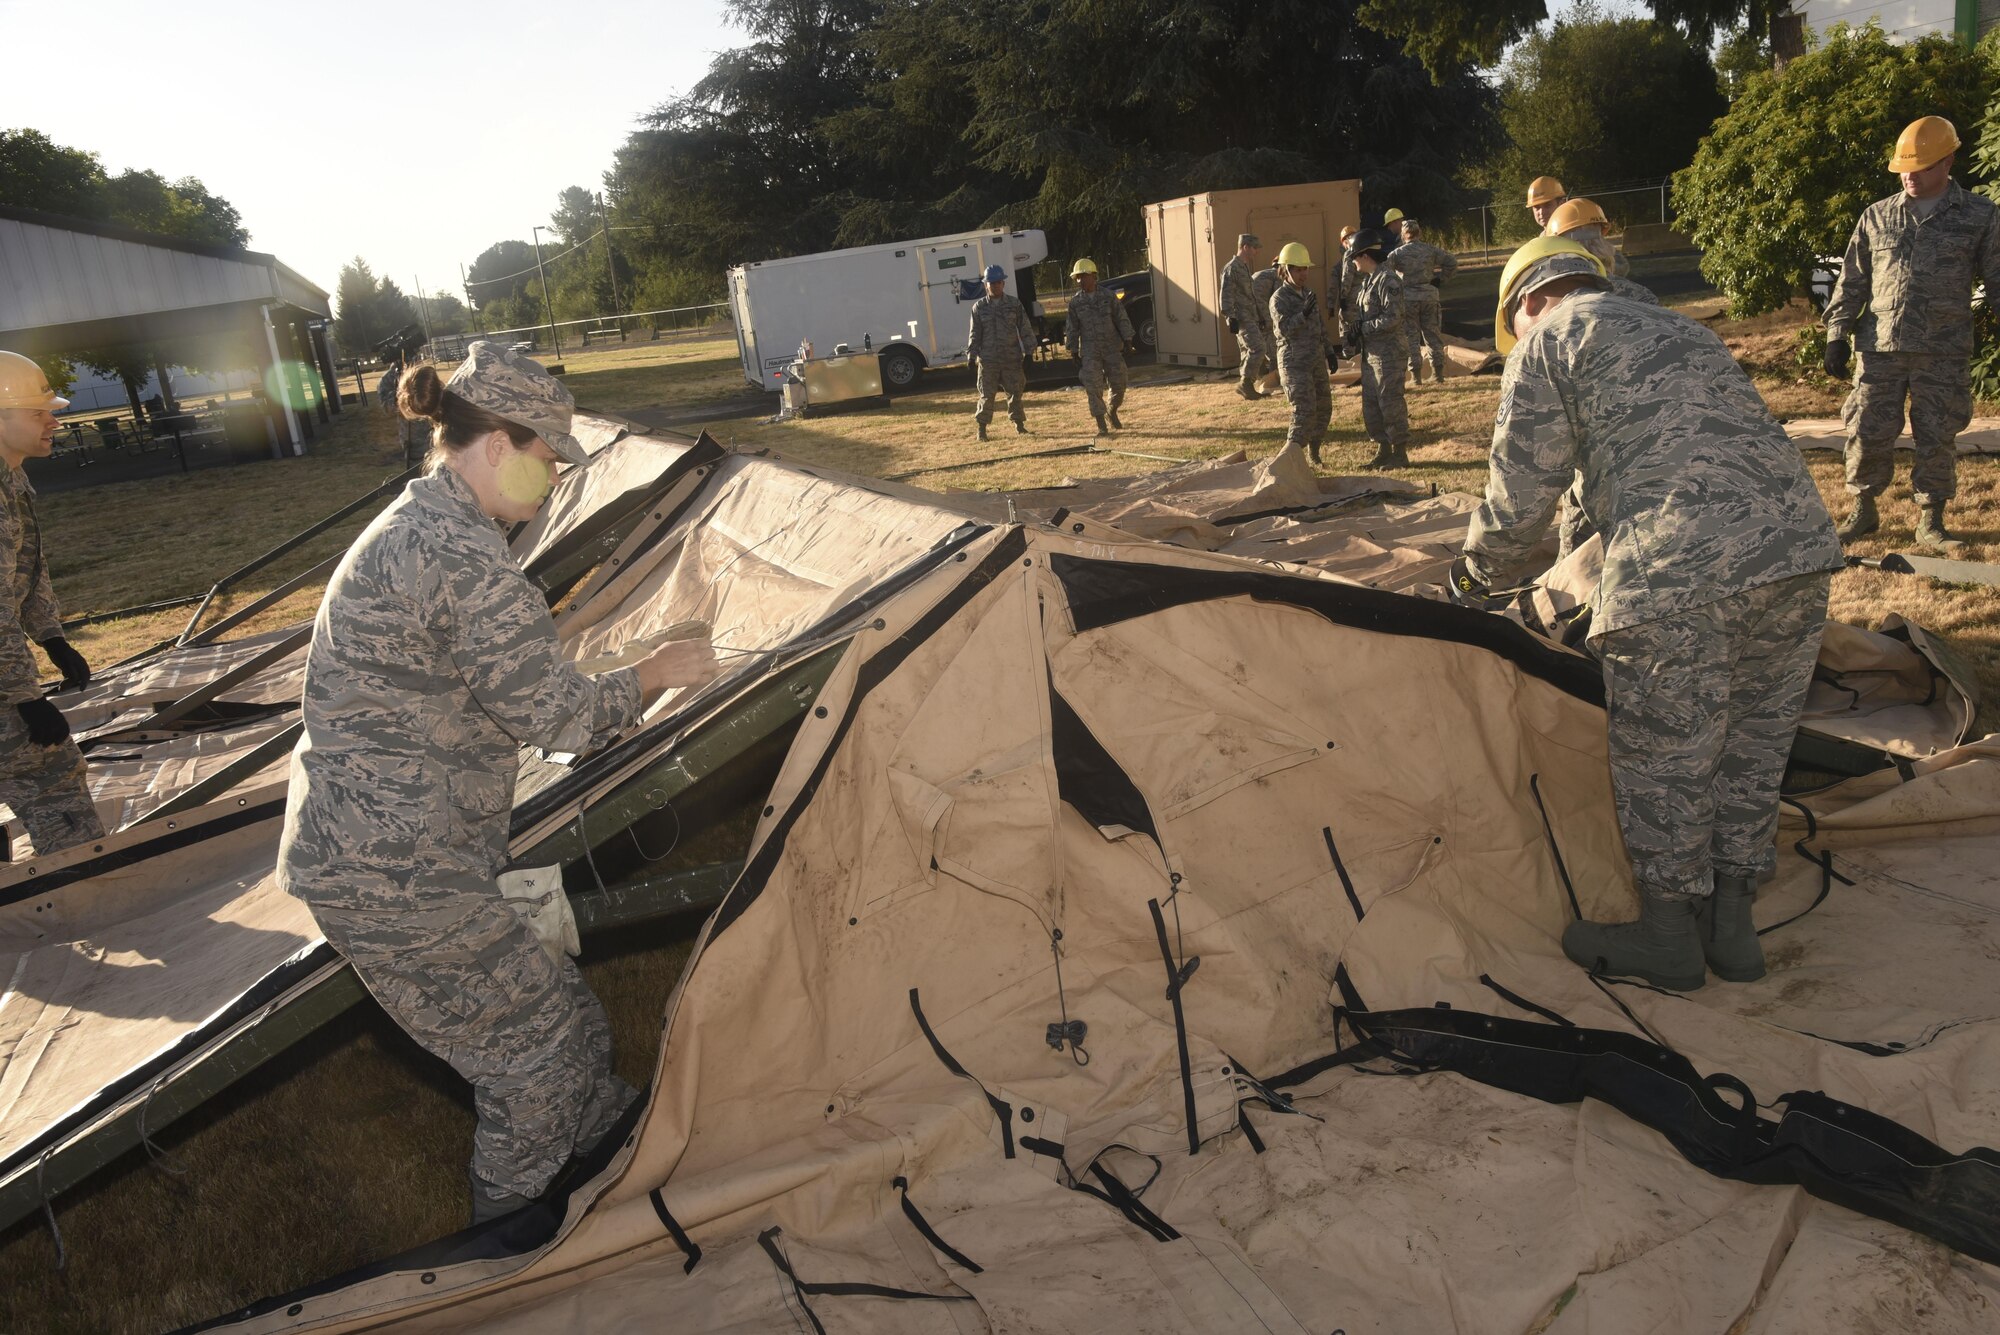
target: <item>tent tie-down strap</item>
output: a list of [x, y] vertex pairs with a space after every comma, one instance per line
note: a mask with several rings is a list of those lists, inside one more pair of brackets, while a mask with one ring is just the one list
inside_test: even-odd
[[909, 1185], [906, 1177], [899, 1175], [893, 1179], [893, 1187], [898, 1191], [903, 1214], [927, 1241], [938, 1251], [961, 1267], [974, 1274], [983, 1273], [983, 1268], [950, 1244], [934, 1229], [910, 1198], [908, 1192]]
[[1197, 1155], [1201, 1149], [1196, 1102], [1192, 1080], [1191, 1061], [1183, 1006], [1181, 996], [1186, 983], [1200, 963], [1198, 955], [1183, 965], [1176, 962], [1168, 939], [1163, 912], [1159, 901], [1155, 899], [1148, 902], [1168, 980], [1166, 995], [1171, 1005], [1177, 1041], [1179, 1068], [1184, 1096], [1184, 1114], [1190, 1155]]
[[648, 1192], [648, 1197], [657, 1216], [686, 1258], [683, 1269], [684, 1274], [691, 1273], [702, 1257], [702, 1248], [692, 1240], [683, 1227], [669, 1211], [660, 1188], [654, 1188]]
[[1574, 1024], [1555, 1010], [1528, 999], [1501, 984], [1488, 974], [1482, 973], [1477, 980], [1504, 999], [1519, 1008], [1536, 1014], [1564, 1028], [1575, 1028]]
[[1539, 774], [1530, 774], [1530, 790], [1541, 817], [1547, 840], [1555, 865], [1572, 908], [1574, 917], [1580, 921], [1583, 917], [1579, 902], [1564, 861], [1562, 857], [1539, 785]]
[[1790, 798], [1781, 797], [1781, 803], [1795, 807], [1803, 816], [1807, 825], [1806, 835], [1794, 843], [1794, 850], [1798, 855], [1821, 868], [1821, 887], [1812, 902], [1799, 912], [1767, 927], [1758, 929], [1757, 934], [1761, 937], [1799, 920], [1819, 907], [1829, 896], [1834, 882], [1852, 887], [1856, 882], [1834, 869], [1832, 851], [1828, 849], [1811, 850], [1808, 846], [1817, 836], [1817, 821], [1811, 810], [1802, 803]]
[[918, 989], [913, 987], [909, 992], [910, 1006], [924, 1036], [941, 1062], [952, 1074], [971, 1081], [979, 1088], [998, 1119], [1002, 1136], [1004, 1157], [1011, 1159], [1016, 1157], [1015, 1141], [1012, 1127], [1013, 1107], [1010, 1103], [995, 1096], [946, 1049], [927, 1020], [921, 1008]]
[[[1097, 1180], [1095, 1186], [1079, 1177], [1069, 1176], [1068, 1184], [1071, 1189], [1086, 1193], [1110, 1205], [1129, 1221], [1160, 1242], [1174, 1241], [1181, 1237], [1178, 1231], [1143, 1203], [1141, 1196], [1160, 1175], [1162, 1161], [1156, 1156], [1132, 1150], [1151, 1161], [1154, 1171], [1137, 1189], [1129, 1186], [1094, 1158], [1085, 1170], [1085, 1176]], [[1110, 1145], [1100, 1155], [1113, 1147], [1131, 1150], [1129, 1146]]]
[[1724, 1072], [1703, 1076], [1685, 1057], [1636, 1035], [1506, 1018], [1456, 1010], [1428, 1008], [1346, 1014], [1355, 1031], [1403, 1060], [1427, 1063], [1491, 1086], [1553, 1103], [1597, 1099], [1664, 1135], [1688, 1161], [1718, 1177], [1757, 1184], [1800, 1186], [1813, 1196], [1924, 1234], [1978, 1260], [2000, 1264], [2000, 1153], [1984, 1146], [1953, 1153], [1890, 1119], [1815, 1091], [1788, 1092], [1768, 1106], [1784, 1109], [1777, 1122], [1758, 1116], [1759, 1103], [1745, 1082]]
[[777, 1241], [783, 1231], [774, 1225], [757, 1236], [759, 1244], [791, 1286], [795, 1299], [817, 1335], [826, 1335], [824, 1327], [807, 1301], [808, 1296], [825, 1296], [842, 1297], [861, 1296], [905, 1300], [952, 1302], [974, 1302], [970, 1294], [938, 1294], [860, 1282], [808, 1282], [799, 1278]]

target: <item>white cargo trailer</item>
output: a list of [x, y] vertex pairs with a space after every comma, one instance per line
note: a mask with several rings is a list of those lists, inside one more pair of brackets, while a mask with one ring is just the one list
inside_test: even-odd
[[1043, 232], [990, 230], [852, 248], [735, 266], [728, 273], [729, 299], [745, 376], [753, 384], [775, 392], [803, 342], [811, 342], [817, 357], [833, 355], [838, 344], [879, 354], [883, 388], [891, 393], [911, 386], [925, 368], [965, 363], [970, 306], [982, 294], [982, 272], [997, 263], [1009, 274], [1009, 289], [1038, 315], [1027, 269], [1048, 257]]

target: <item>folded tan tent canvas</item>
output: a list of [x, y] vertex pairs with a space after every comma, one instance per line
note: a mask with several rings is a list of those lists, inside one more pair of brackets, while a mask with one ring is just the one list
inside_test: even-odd
[[[590, 758], [527, 757], [514, 848], [522, 862], [562, 860], [583, 902], [645, 869], [591, 864], [602, 835], [717, 759], [700, 745], [762, 717], [775, 754], [747, 861], [708, 922], [670, 1009], [653, 1089], [625, 1135], [544, 1206], [214, 1323], [235, 1330], [1366, 1331], [1992, 1329], [2000, 1276], [2000, 1030], [2000, 889], [1986, 871], [2000, 827], [2000, 759], [1980, 745], [1946, 750], [1795, 800], [1777, 877], [1759, 898], [1772, 976], [1680, 997], [1590, 977], [1564, 962], [1555, 941], [1571, 918], [1630, 914], [1634, 902], [1608, 797], [1599, 681], [1592, 661], [1507, 619], [1402, 594], [1464, 518], [1446, 498], [1368, 496], [1353, 480], [1303, 480], [1247, 460], [1006, 500], [926, 494], [686, 445], [648, 483], [614, 492], [630, 523], [557, 501], [550, 536], [559, 628], [583, 659], [689, 618], [709, 621], [741, 666], [702, 699], [667, 701], [643, 731]], [[31, 946], [19, 906], [20, 960], [65, 954], [79, 975], [116, 981], [170, 923], [232, 924], [227, 940], [173, 952], [160, 974], [211, 979], [159, 1029], [113, 1036], [123, 1006], [65, 1000], [49, 1044], [196, 1044], [286, 959], [332, 970], [305, 917], [257, 919], [269, 857], [245, 827], [230, 885], [193, 868], [117, 899], [104, 873], [84, 879], [97, 918]], [[1109, 525], [1179, 529], [1180, 547]]]

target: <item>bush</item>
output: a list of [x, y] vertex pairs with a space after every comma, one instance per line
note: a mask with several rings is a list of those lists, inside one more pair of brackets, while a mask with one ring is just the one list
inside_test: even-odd
[[[1943, 36], [1897, 45], [1872, 24], [1859, 30], [1836, 25], [1822, 47], [1772, 72], [1749, 75], [1737, 100], [1703, 141], [1691, 165], [1674, 176], [1673, 196], [1681, 224], [1704, 254], [1701, 270], [1730, 299], [1732, 314], [1743, 318], [1777, 309], [1805, 289], [1818, 259], [1842, 254], [1862, 209], [1895, 189], [1895, 178], [1884, 167], [1900, 129], [1924, 114], [1950, 118], [1971, 144], [1996, 89], [1996, 38], [1989, 38], [1974, 52]], [[1959, 177], [1977, 179], [1985, 173], [1973, 154], [1961, 154]]]

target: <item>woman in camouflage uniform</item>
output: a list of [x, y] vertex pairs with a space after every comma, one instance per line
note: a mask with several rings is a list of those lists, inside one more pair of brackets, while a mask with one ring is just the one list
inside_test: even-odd
[[612, 1074], [606, 1015], [571, 959], [550, 955], [500, 893], [520, 745], [583, 753], [635, 723], [646, 694], [711, 677], [714, 657], [707, 643], [673, 643], [632, 667], [589, 678], [564, 659], [543, 593], [517, 565], [497, 525], [531, 519], [549, 492], [559, 460], [583, 467], [590, 459], [570, 433], [572, 397], [540, 366], [492, 342], [476, 341], [447, 386], [428, 365], [405, 374], [398, 392], [403, 415], [435, 423], [432, 466], [362, 533], [335, 572], [318, 613], [305, 670], [303, 735], [295, 759], [278, 871], [282, 886], [308, 903], [328, 940], [348, 959], [376, 999], [420, 1043], [473, 1083], [478, 1117], [471, 1168], [474, 1222], [512, 1211], [540, 1196], [574, 1151], [589, 1151], [633, 1100], [633, 1091]]

